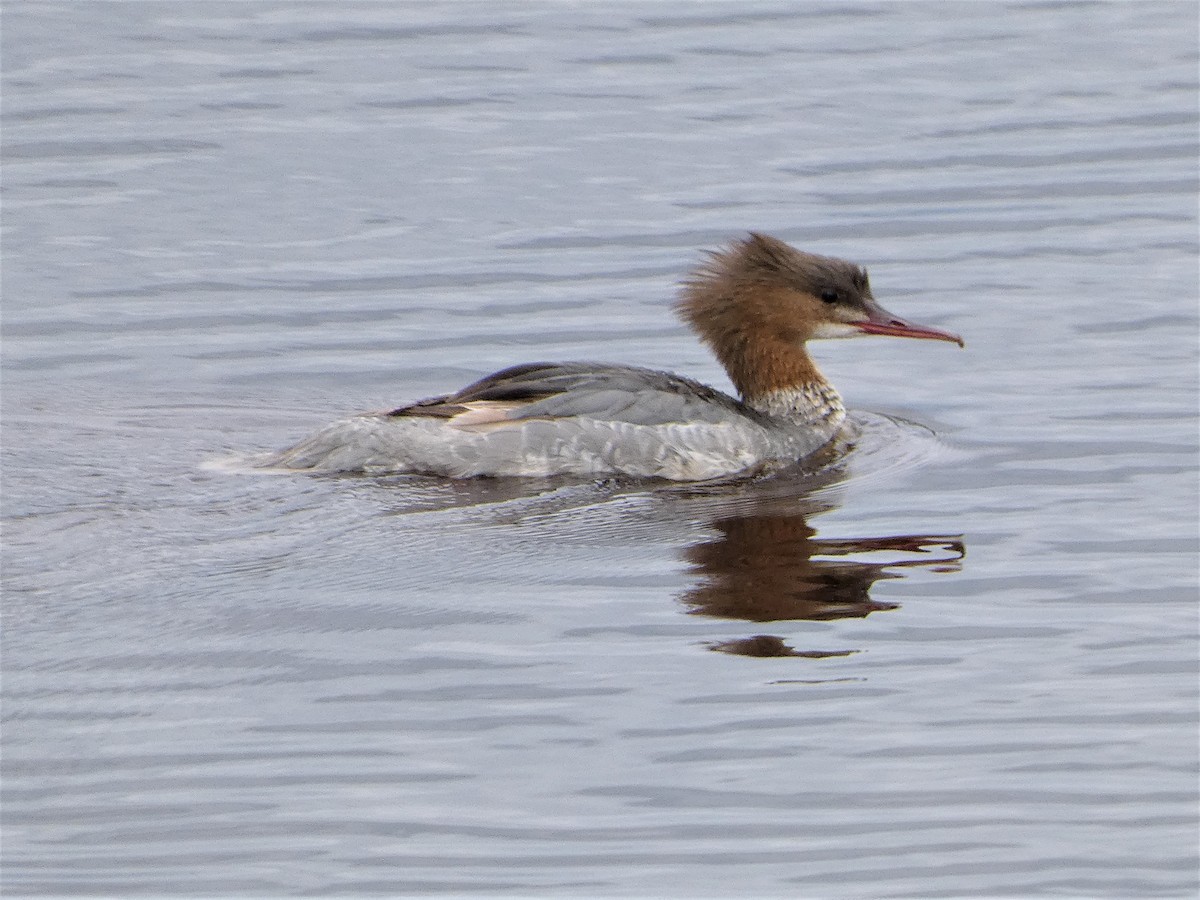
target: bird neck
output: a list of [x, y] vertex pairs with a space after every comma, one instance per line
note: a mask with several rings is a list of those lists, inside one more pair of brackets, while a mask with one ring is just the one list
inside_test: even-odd
[[745, 403], [765, 415], [800, 425], [828, 425], [834, 428], [844, 420], [845, 410], [840, 394], [824, 377], [808, 354], [805, 345], [794, 341], [752, 342], [746, 341], [715, 347], [722, 363]]

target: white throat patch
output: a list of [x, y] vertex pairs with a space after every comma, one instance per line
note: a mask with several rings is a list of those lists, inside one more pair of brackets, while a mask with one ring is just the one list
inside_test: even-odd
[[844, 323], [822, 322], [814, 328], [812, 334], [812, 339], [837, 339], [864, 336], [864, 333], [852, 324]]

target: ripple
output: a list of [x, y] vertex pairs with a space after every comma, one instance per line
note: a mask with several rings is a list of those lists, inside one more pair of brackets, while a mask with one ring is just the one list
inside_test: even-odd
[[967, 451], [948, 442], [931, 427], [887, 413], [855, 410], [850, 413], [851, 422], [859, 429], [843, 461], [849, 470], [850, 478], [857, 482], [871, 482], [892, 477], [928, 465], [943, 465], [970, 457]]
[[165, 138], [101, 141], [45, 141], [14, 143], [6, 143], [1, 155], [5, 158], [17, 160], [38, 160], [50, 158], [82, 157], [133, 156], [186, 153], [221, 149], [221, 145], [206, 141]]

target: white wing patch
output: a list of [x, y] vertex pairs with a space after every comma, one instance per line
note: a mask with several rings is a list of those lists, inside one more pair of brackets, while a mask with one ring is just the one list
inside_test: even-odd
[[446, 423], [452, 427], [468, 431], [486, 431], [498, 426], [512, 423], [511, 412], [529, 404], [517, 401], [489, 401], [483, 400], [457, 404], [465, 407], [465, 411], [449, 418]]

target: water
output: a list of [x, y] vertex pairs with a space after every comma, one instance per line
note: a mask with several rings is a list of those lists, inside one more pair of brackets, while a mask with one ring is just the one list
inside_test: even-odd
[[[3, 518], [3, 887], [8, 896], [520, 895], [525, 896], [1194, 896], [1197, 892], [1197, 13], [1193, 4], [662, 4], [5, 4], [4, 11]], [[846, 456], [773, 479], [723, 487], [244, 476], [204, 467], [228, 454], [280, 447], [336, 417], [442, 392], [504, 365], [535, 359], [597, 359], [667, 368], [728, 388], [716, 363], [667, 313], [674, 285], [700, 252], [751, 227], [870, 266], [876, 296], [898, 314], [963, 333], [968, 348], [880, 339], [815, 347], [862, 429]]]

